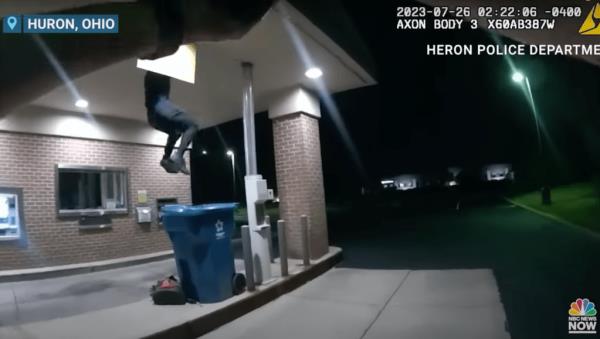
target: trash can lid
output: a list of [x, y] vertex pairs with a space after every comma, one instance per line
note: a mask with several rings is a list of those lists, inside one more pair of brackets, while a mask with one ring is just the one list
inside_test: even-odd
[[168, 215], [193, 216], [201, 215], [209, 212], [221, 210], [232, 210], [239, 204], [235, 203], [216, 203], [214, 204], [192, 205], [166, 205], [161, 208], [163, 214]]

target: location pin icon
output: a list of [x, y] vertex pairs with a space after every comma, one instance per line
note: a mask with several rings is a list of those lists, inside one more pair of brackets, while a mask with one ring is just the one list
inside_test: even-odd
[[11, 16], [7, 18], [7, 23], [10, 29], [13, 30], [15, 27], [17, 23], [17, 18], [13, 16]]

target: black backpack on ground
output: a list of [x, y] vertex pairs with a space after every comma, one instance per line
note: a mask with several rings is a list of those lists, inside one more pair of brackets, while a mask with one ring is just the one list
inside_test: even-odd
[[186, 303], [186, 298], [182, 288], [179, 282], [174, 276], [171, 276], [166, 279], [158, 280], [156, 285], [153, 285], [150, 290], [150, 294], [152, 298], [155, 305], [182, 305]]

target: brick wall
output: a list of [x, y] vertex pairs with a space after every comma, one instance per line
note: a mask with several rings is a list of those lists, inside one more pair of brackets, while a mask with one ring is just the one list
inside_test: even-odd
[[[24, 214], [28, 241], [26, 247], [21, 247], [15, 242], [0, 241], [0, 270], [38, 267], [78, 263], [151, 253], [170, 249], [171, 245], [165, 232], [155, 224], [145, 226], [135, 223], [134, 210], [138, 190], [147, 190], [150, 205], [155, 206], [155, 199], [162, 197], [177, 197], [181, 203], [190, 203], [190, 181], [188, 176], [168, 174], [158, 165], [163, 151], [161, 147], [35, 135], [0, 132], [0, 186], [23, 188]], [[112, 229], [96, 231], [79, 231], [77, 219], [66, 220], [57, 218], [55, 200], [55, 167], [57, 163], [125, 167], [129, 169], [129, 214], [124, 216], [114, 216]]]
[[311, 258], [319, 258], [328, 252], [328, 239], [322, 167], [320, 141], [318, 119], [304, 114], [297, 113], [273, 119], [273, 127], [278, 195], [280, 199], [280, 214], [282, 219], [286, 220], [287, 241], [290, 257], [300, 258], [302, 254], [300, 220], [301, 214], [306, 214], [309, 218], [311, 236], [310, 241]]

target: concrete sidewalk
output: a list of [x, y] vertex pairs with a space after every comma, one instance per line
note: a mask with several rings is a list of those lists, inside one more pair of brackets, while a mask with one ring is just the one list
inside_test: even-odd
[[[155, 306], [149, 296], [149, 288], [157, 280], [176, 273], [175, 263], [173, 259], [100, 272], [48, 279], [0, 284], [0, 339], [49, 339], [80, 338], [92, 339], [121, 338], [195, 338], [256, 308], [305, 283], [330, 268], [341, 259], [341, 249], [332, 247], [329, 254], [312, 262], [310, 266], [303, 266], [300, 260], [292, 259], [288, 261], [290, 276], [281, 279], [278, 260], [272, 264], [273, 281], [265, 285], [258, 286], [255, 292], [246, 292], [215, 304], [189, 304], [178, 306]], [[236, 271], [243, 272], [243, 261], [235, 259]]]
[[0, 326], [9, 326], [56, 319], [117, 307], [131, 303], [148, 300], [150, 287], [155, 281], [166, 277], [177, 272], [174, 259], [170, 259], [151, 263], [93, 273], [39, 280], [5, 283], [0, 284]]
[[491, 270], [374, 270], [343, 268], [335, 268], [295, 291], [202, 337], [206, 339], [242, 338], [247, 339], [302, 339], [309, 338], [348, 339], [352, 338], [381, 339], [387, 338], [420, 339], [482, 339], [507, 339], [511, 337], [505, 330], [505, 315], [494, 276]]
[[[206, 335], [207, 339], [232, 338], [257, 339], [306, 338], [375, 339], [386, 338], [509, 339], [509, 334], [505, 330], [505, 315], [492, 270], [376, 270], [352, 268], [335, 268], [297, 289], [230, 323]], [[172, 259], [137, 266], [52, 279], [0, 284], [0, 337], [13, 339], [64, 338], [139, 338], [152, 335], [179, 324], [197, 321], [201, 317], [239, 302], [250, 295], [245, 293], [218, 304], [171, 306], [154, 306], [148, 296], [148, 288], [154, 281], [177, 271]], [[297, 261], [290, 261], [292, 271], [298, 272], [302, 270]], [[237, 271], [242, 271], [242, 261], [236, 261]], [[269, 285], [260, 288], [270, 289]]]

